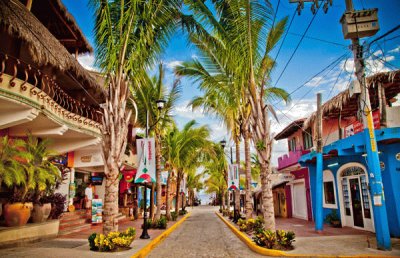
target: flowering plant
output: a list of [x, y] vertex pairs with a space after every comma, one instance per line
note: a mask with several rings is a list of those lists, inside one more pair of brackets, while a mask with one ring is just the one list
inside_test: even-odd
[[103, 252], [106, 251], [112, 251], [116, 249], [118, 247], [129, 247], [134, 239], [136, 234], [136, 232], [135, 228], [129, 227], [123, 232], [111, 232], [107, 235], [94, 233], [91, 234], [88, 239], [90, 247], [90, 250], [99, 251]]

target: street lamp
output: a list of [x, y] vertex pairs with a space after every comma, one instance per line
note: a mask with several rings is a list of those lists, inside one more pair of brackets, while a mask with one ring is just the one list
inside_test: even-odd
[[[142, 233], [140, 237], [142, 239], [149, 239], [150, 237], [148, 233], [147, 222], [147, 207], [146, 209], [147, 203], [147, 190], [146, 183], [144, 183], [144, 204], [143, 229]], [[159, 111], [159, 112], [163, 109], [164, 105], [166, 102], [165, 100], [159, 99], [160, 100], [156, 100], [156, 104]], [[148, 123], [149, 117], [149, 110], [146, 110], [146, 128], [145, 132], [146, 140], [148, 137], [148, 133], [149, 127]], [[158, 123], [159, 119], [157, 119], [157, 120], [151, 127]]]

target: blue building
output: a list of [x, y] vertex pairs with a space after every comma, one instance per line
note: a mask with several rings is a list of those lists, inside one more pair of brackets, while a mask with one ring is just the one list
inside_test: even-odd
[[[400, 165], [400, 108], [399, 104], [400, 81], [400, 71], [385, 73], [380, 73], [366, 79], [369, 91], [374, 120], [375, 132], [384, 192], [383, 196], [373, 196], [371, 189], [371, 183], [374, 176], [367, 163], [367, 154], [364, 137], [363, 127], [357, 118], [358, 108], [358, 98], [357, 89], [346, 90], [325, 103], [322, 107], [323, 121], [323, 126], [322, 181], [322, 213], [323, 219], [335, 209], [342, 225], [368, 231], [375, 232], [376, 226], [388, 221], [390, 237], [400, 237], [400, 187]], [[316, 214], [317, 202], [317, 153], [314, 151], [302, 156], [298, 162], [309, 169], [311, 195], [313, 214]], [[373, 205], [379, 206], [386, 203], [387, 218], [374, 215]], [[305, 121], [303, 129], [314, 128], [315, 113]], [[383, 232], [376, 232], [377, 236]]]

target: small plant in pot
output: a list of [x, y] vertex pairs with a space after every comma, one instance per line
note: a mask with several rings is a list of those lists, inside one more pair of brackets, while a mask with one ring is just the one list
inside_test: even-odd
[[38, 223], [46, 221], [50, 214], [52, 208], [50, 203], [45, 203], [46, 199], [41, 198], [46, 194], [48, 195], [54, 192], [57, 181], [61, 179], [60, 171], [53, 163], [48, 160], [48, 157], [54, 156], [54, 152], [48, 150], [49, 140], [40, 140], [29, 133], [27, 141], [25, 141], [24, 148], [29, 155], [28, 161], [25, 166], [29, 179], [30, 188], [33, 189], [32, 194], [33, 205], [32, 220], [34, 223]]
[[332, 210], [332, 212], [331, 213], [327, 215], [325, 219], [327, 223], [330, 223], [333, 227], [338, 228], [342, 227], [341, 226], [341, 222], [339, 217], [337, 213], [337, 210]]
[[23, 140], [17, 139], [10, 139], [6, 136], [4, 137], [0, 137], [0, 178], [3, 184], [11, 190], [12, 196], [4, 206], [4, 212], [5, 221], [7, 226], [22, 226], [26, 224], [31, 215], [32, 203], [27, 202], [28, 198], [27, 194], [29, 190], [32, 190], [32, 186], [29, 183], [29, 177], [25, 166], [26, 162], [30, 157], [29, 153], [25, 151], [23, 147], [25, 143]]

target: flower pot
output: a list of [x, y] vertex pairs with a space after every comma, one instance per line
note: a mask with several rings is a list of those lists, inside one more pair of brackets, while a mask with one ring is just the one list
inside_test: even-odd
[[6, 224], [6, 225], [11, 227], [16, 226], [21, 226], [26, 225], [30, 217], [32, 208], [32, 203], [18, 203], [8, 204], [8, 203], [4, 205], [4, 216]]
[[32, 217], [32, 221], [35, 223], [38, 223], [45, 222], [48, 218], [50, 214], [51, 210], [51, 203], [46, 203], [42, 205], [38, 204], [33, 205]]

